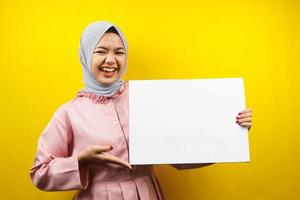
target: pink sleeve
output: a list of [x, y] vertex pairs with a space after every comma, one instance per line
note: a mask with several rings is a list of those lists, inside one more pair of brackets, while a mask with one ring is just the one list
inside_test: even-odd
[[34, 185], [36, 185], [39, 189], [47, 191], [67, 190], [80, 189], [85, 189], [88, 185], [88, 169], [86, 168], [79, 169], [78, 160], [77, 156], [69, 157], [69, 146], [72, 141], [72, 129], [68, 120], [67, 113], [61, 108], [54, 113], [52, 118], [48, 124], [43, 131], [38, 141], [38, 145], [37, 152], [35, 158], [34, 164], [30, 171], [30, 176]]

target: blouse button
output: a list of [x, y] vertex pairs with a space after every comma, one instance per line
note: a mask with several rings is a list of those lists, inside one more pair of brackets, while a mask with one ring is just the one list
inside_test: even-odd
[[118, 144], [122, 141], [120, 139], [116, 139], [116, 143]]

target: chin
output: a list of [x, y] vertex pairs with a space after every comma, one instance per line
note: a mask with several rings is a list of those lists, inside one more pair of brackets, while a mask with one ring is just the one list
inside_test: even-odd
[[110, 85], [114, 84], [114, 83], [118, 81], [114, 79], [108, 80], [104, 80], [102, 79], [97, 81], [102, 84], [107, 86]]

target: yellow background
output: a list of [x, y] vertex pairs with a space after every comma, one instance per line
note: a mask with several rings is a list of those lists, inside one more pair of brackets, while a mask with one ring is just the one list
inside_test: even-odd
[[[209, 200], [224, 199], [233, 200], [237, 199], [252, 200], [293, 200], [300, 199], [300, 171], [299, 156], [300, 136], [299, 121], [300, 51], [300, 2], [296, 0], [242, 1], [222, 0], [204, 1], [129, 1], [48, 1], [26, 1], [16, 0], [8, 1], [0, 0], [0, 82], [1, 86], [0, 109], [1, 132], [0, 137], [0, 191], [1, 199], [33, 199], [56, 200], [71, 199], [73, 192], [41, 192], [33, 186], [28, 175], [35, 154], [38, 136], [58, 106], [74, 97], [77, 91], [83, 87], [81, 68], [78, 56], [79, 39], [84, 27], [94, 20], [107, 20], [119, 25], [126, 35], [129, 43], [129, 67], [124, 79], [150, 79], [244, 77], [247, 105], [254, 109], [253, 126], [249, 136], [251, 153], [251, 163], [218, 164], [205, 168], [187, 171], [178, 171], [168, 166], [157, 166], [155, 170], [168, 200], [187, 200], [202, 199]], [[182, 96], [187, 101], [193, 96]]]

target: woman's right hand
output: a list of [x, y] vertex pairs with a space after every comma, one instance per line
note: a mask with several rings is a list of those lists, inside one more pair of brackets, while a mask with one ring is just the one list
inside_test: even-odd
[[110, 154], [106, 153], [107, 152], [113, 149], [113, 147], [111, 146], [90, 146], [83, 150], [78, 156], [79, 166], [82, 166], [88, 164], [103, 164], [110, 163], [115, 164], [126, 167], [127, 168], [131, 170], [132, 170], [132, 168], [130, 164], [128, 162]]

